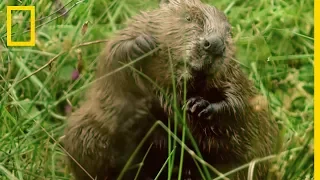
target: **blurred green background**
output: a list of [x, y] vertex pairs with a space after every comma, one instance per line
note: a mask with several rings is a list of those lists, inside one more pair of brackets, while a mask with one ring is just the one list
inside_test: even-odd
[[[96, 59], [103, 46], [105, 40], [117, 30], [122, 28], [126, 20], [141, 10], [156, 8], [159, 3], [155, 0], [42, 0], [1, 0], [0, 5], [0, 135], [0, 179], [69, 179], [71, 175], [66, 168], [63, 151], [57, 143], [62, 135], [66, 119], [71, 110], [77, 107], [94, 75]], [[215, 6], [224, 11], [228, 17], [233, 27], [233, 33], [237, 46], [237, 60], [241, 63], [244, 70], [263, 94], [268, 97], [273, 113], [281, 129], [283, 137], [281, 141], [284, 147], [281, 151], [286, 153], [275, 159], [279, 162], [271, 169], [284, 179], [311, 179], [313, 175], [313, 122], [314, 56], [314, 26], [313, 15], [314, 9], [313, 0], [207, 0], [204, 1]], [[36, 9], [36, 30], [37, 34], [35, 47], [6, 47], [6, 5], [34, 5]], [[30, 13], [21, 11], [14, 11], [12, 19], [13, 40], [29, 40], [28, 30]], [[75, 78], [78, 70], [79, 77]], [[290, 148], [296, 151], [290, 152]]]

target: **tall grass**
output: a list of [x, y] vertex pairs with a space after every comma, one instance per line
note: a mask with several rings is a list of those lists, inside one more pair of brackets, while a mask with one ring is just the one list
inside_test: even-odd
[[[63, 133], [66, 117], [70, 112], [70, 108], [77, 108], [87, 88], [93, 80], [97, 57], [106, 39], [117, 30], [122, 28], [125, 21], [140, 10], [150, 9], [157, 6], [157, 1], [119, 0], [60, 0], [65, 6], [58, 5], [57, 1], [41, 0], [37, 1], [25, 0], [18, 1], [14, 0], [0, 1], [0, 136], [0, 179], [69, 179], [71, 176], [66, 167], [64, 159], [65, 155], [58, 143]], [[207, 0], [205, 1], [225, 11], [233, 27], [234, 39], [237, 45], [237, 61], [242, 64], [243, 69], [254, 82], [257, 87], [268, 99], [282, 134], [281, 144], [283, 145], [281, 156], [272, 156], [257, 160], [274, 159], [278, 162], [271, 169], [284, 179], [312, 179], [313, 175], [313, 91], [314, 87], [313, 76], [314, 33], [313, 28], [313, 0], [292, 0], [288, 1], [258, 0], [253, 1], [227, 0]], [[6, 5], [35, 5], [36, 9], [37, 39], [35, 47], [6, 47]], [[28, 40], [28, 13], [18, 11], [13, 13], [13, 40]], [[183, 140], [170, 133], [171, 141], [182, 144]], [[174, 132], [174, 127], [165, 127], [160, 123], [156, 124], [161, 127]], [[170, 155], [175, 155], [175, 148], [171, 147], [169, 151]], [[232, 171], [231, 173], [241, 168], [247, 168], [250, 163]], [[176, 114], [178, 119], [184, 114]], [[168, 159], [168, 165], [172, 164], [172, 160]], [[79, 78], [72, 77], [78, 74], [79, 70]], [[203, 163], [198, 164], [201, 170]], [[209, 171], [214, 170], [208, 166]]]

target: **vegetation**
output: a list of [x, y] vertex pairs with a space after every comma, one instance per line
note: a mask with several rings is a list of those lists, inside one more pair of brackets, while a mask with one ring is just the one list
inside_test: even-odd
[[[72, 109], [77, 107], [94, 75], [96, 59], [106, 39], [114, 32], [122, 27], [124, 22], [139, 11], [157, 7], [157, 1], [151, 0], [61, 0], [62, 6], [59, 1], [41, 0], [36, 1], [26, 0], [5, 0], [0, 2], [0, 164], [0, 179], [69, 179], [71, 176], [65, 165], [64, 153], [58, 143], [63, 133], [66, 117]], [[264, 0], [247, 1], [233, 0], [205, 0], [210, 4], [215, 5], [226, 13], [233, 27], [234, 38], [237, 44], [238, 52], [237, 60], [242, 64], [243, 68], [261, 91], [269, 100], [273, 113], [281, 130], [283, 137], [280, 142], [283, 146], [281, 156], [271, 157], [278, 161], [272, 169], [284, 179], [313, 179], [313, 122], [314, 56], [314, 44], [313, 0], [280, 0], [276, 1]], [[36, 9], [37, 38], [35, 47], [6, 47], [6, 5], [34, 5]], [[28, 40], [29, 36], [28, 32], [30, 13], [22, 11], [14, 11], [12, 17], [12, 29], [14, 41]]]

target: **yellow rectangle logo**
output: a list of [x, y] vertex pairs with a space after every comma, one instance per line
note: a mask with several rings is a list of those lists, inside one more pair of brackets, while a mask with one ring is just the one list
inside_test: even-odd
[[[7, 46], [35, 46], [35, 6], [7, 6]], [[11, 35], [12, 33], [12, 11], [16, 11], [14, 10], [29, 11], [30, 11], [30, 23], [31, 21], [30, 28], [30, 41], [21, 42], [17, 41], [13, 42], [12, 39]]]

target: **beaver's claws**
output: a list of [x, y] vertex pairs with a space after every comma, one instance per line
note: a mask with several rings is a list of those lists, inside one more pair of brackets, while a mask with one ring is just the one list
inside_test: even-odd
[[212, 104], [208, 101], [204, 99], [201, 97], [193, 97], [188, 100], [185, 107], [187, 112], [190, 114], [197, 115], [197, 117], [201, 118], [202, 119], [210, 119], [211, 116], [214, 111], [214, 104]]

